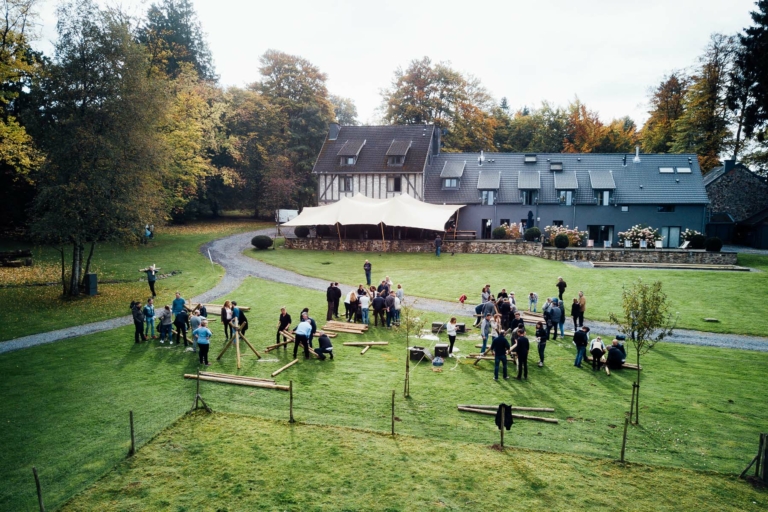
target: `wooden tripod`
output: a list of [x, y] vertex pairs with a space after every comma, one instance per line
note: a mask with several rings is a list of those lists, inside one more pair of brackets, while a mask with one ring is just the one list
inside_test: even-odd
[[[241, 354], [239, 341], [242, 339], [258, 358], [261, 359], [259, 352], [255, 349], [240, 331], [242, 327], [238, 325], [236, 317], [230, 321], [230, 326], [233, 332], [232, 337], [229, 339], [216, 359], [219, 360], [234, 343], [236, 350], [237, 364], [237, 368], [241, 369]], [[243, 327], [248, 323], [246, 322]]]

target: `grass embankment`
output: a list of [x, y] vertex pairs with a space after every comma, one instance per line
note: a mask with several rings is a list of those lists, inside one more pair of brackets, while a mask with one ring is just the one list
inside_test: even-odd
[[[505, 401], [520, 406], [555, 406], [559, 425], [518, 421], [506, 436], [507, 445], [609, 459], [618, 458], [624, 410], [628, 409], [633, 374], [625, 371], [610, 376], [572, 367], [574, 351], [570, 344], [549, 343], [545, 368], [536, 367], [533, 355], [529, 381], [493, 381], [490, 361], [474, 365], [449, 359], [441, 374], [433, 372], [425, 362], [411, 368], [411, 399], [402, 398], [405, 344], [396, 332], [373, 328], [365, 336], [341, 335], [334, 340], [335, 361], [303, 361], [275, 378], [280, 383], [295, 382], [295, 418], [306, 423], [389, 431], [391, 390], [396, 390], [397, 432], [422, 438], [412, 443], [432, 446], [436, 441], [474, 443], [478, 451], [499, 440], [491, 417], [457, 412], [458, 403], [496, 404]], [[128, 410], [135, 412], [138, 439], [141, 444], [191, 406], [195, 384], [180, 377], [197, 369], [195, 356], [174, 345], [132, 344], [132, 326], [1, 355], [0, 412], [4, 427], [0, 442], [0, 510], [30, 510], [35, 504], [31, 465], [39, 468], [49, 507], [93, 481], [125, 454], [128, 448]], [[640, 427], [630, 428], [626, 459], [634, 462], [738, 473], [754, 455], [759, 433], [768, 420], [768, 412], [760, 406], [768, 354], [668, 344], [663, 344], [644, 358]], [[294, 317], [307, 305], [322, 327], [325, 294], [251, 278], [230, 297], [252, 307], [248, 339], [260, 349], [273, 342], [279, 307], [286, 304]], [[216, 411], [239, 413], [280, 420], [287, 419], [288, 393], [205, 382], [200, 388], [205, 399]], [[214, 360], [222, 345], [222, 327], [215, 322], [210, 371], [265, 377], [292, 359], [291, 350], [267, 354], [262, 361], [244, 351], [242, 370], [237, 371], [232, 349], [218, 363]], [[294, 430], [293, 439], [302, 446], [300, 454], [284, 453], [285, 457], [309, 457], [309, 452], [347, 433], [298, 435]], [[205, 474], [244, 485], [255, 478], [262, 489], [262, 478], [232, 470], [213, 470], [203, 464], [189, 479]], [[311, 491], [306, 485], [289, 489], [277, 475], [267, 485], [286, 490], [288, 498], [302, 504]], [[259, 460], [262, 466], [280, 467], [277, 455], [256, 450], [243, 452], [242, 461]], [[362, 357], [359, 348], [341, 346], [344, 340], [390, 340], [390, 346], [374, 347]], [[376, 482], [360, 478], [360, 482], [339, 484], [349, 494], [375, 492]], [[431, 468], [435, 481], [463, 477], [448, 464]], [[589, 468], [611, 465], [589, 460], [575, 467], [585, 475], [579, 488], [591, 489]], [[156, 484], [180, 476], [179, 470], [147, 471]], [[463, 354], [475, 351], [476, 333], [456, 341]], [[230, 436], [210, 435], [223, 443], [202, 453], [226, 453]], [[193, 497], [195, 486], [183, 479], [171, 487]], [[527, 471], [520, 476], [534, 495], [537, 480]], [[131, 499], [155, 493], [140, 483]], [[493, 473], [487, 470], [471, 482], [478, 485]], [[374, 454], [360, 463], [373, 464], [367, 474], [376, 471]], [[183, 438], [190, 439], [192, 426], [185, 423]], [[546, 456], [571, 462], [570, 457]], [[430, 320], [439, 318], [434, 314], [424, 314]], [[233, 468], [241, 463], [233, 456]], [[396, 456], [414, 458], [404, 452]], [[552, 492], [564, 490], [551, 485]]]
[[[138, 281], [145, 276], [136, 271], [154, 263], [166, 274], [177, 269], [181, 274], [158, 280], [156, 286], [157, 294], [156, 305], [170, 303], [178, 289], [188, 298], [211, 288], [220, 280], [224, 270], [219, 266], [212, 267], [207, 258], [198, 252], [198, 247], [207, 242], [233, 233], [269, 227], [268, 224], [244, 220], [229, 220], [159, 228], [154, 239], [146, 245], [128, 246], [113, 243], [96, 245], [91, 269], [99, 276], [98, 296], [73, 299], [61, 297], [61, 284], [60, 253], [54, 248], [15, 243], [0, 243], [0, 250], [33, 249], [34, 267], [12, 268], [0, 268], [0, 284], [24, 284], [57, 283], [51, 286], [0, 287], [0, 302], [3, 313], [3, 328], [0, 334], [0, 341], [28, 335], [107, 319], [130, 314], [129, 305], [132, 299], [146, 300], [149, 295], [148, 283]], [[68, 272], [71, 265], [71, 247], [65, 263]], [[107, 283], [103, 281], [127, 281], [131, 282]]]
[[140, 453], [63, 507], [63, 511], [186, 510], [285, 510], [298, 511], [331, 510], [506, 510], [512, 505], [515, 510], [670, 510], [733, 511], [764, 510], [768, 503], [767, 494], [727, 475], [639, 465], [623, 465], [610, 461], [516, 449], [501, 452], [484, 446], [403, 436], [391, 437], [346, 429], [301, 425], [228, 415], [199, 413], [184, 419], [158, 437]]
[[[541, 307], [547, 296], [557, 297], [558, 291], [555, 285], [559, 275], [569, 284], [564, 297], [568, 306], [582, 289], [588, 300], [586, 319], [608, 321], [608, 313], [620, 311], [622, 286], [639, 278], [662, 281], [674, 311], [681, 313], [678, 327], [705, 331], [765, 336], [768, 331], [768, 317], [758, 308], [747, 306], [752, 298], [763, 297], [768, 286], [768, 256], [739, 255], [739, 264], [764, 270], [760, 273], [744, 272], [579, 268], [563, 263], [534, 257], [507, 255], [445, 254], [439, 259], [433, 254], [409, 253], [362, 253], [286, 250], [280, 242], [276, 251], [245, 250], [248, 256], [301, 274], [355, 285], [366, 280], [362, 266], [366, 258], [373, 264], [372, 279], [379, 282], [387, 275], [403, 286], [406, 294], [455, 302], [463, 293], [467, 295], [471, 303], [478, 302], [483, 285], [490, 283], [495, 294], [503, 288], [516, 293], [517, 300], [527, 308], [527, 296], [530, 291], [538, 293]], [[704, 317], [716, 317], [720, 323], [704, 322]]]

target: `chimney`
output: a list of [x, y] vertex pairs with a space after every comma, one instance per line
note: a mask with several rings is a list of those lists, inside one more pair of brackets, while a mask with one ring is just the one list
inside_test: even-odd
[[636, 151], [635, 156], [633, 160], [633, 163], [637, 164], [640, 163], [640, 147], [638, 144], [636, 147]]
[[478, 166], [482, 166], [485, 159], [484, 157], [484, 153], [481, 149], [480, 155], [478, 158]]
[[736, 160], [731, 159], [733, 160], [725, 160], [723, 161], [724, 169], [724, 173], [727, 173], [734, 168], [736, 164]]
[[339, 123], [332, 122], [331, 124], [330, 122], [329, 129], [328, 140], [336, 140], [338, 137], [340, 131], [341, 125], [340, 127]]

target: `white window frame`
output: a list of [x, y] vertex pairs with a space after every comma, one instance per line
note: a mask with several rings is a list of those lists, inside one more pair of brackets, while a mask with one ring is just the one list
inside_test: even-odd
[[497, 190], [481, 190], [481, 205], [493, 206], [496, 202]]
[[[387, 178], [387, 192], [402, 192], [402, 176], [391, 176]], [[397, 187], [394, 186], [397, 184]]]
[[459, 187], [459, 179], [457, 178], [444, 178], [443, 181], [443, 189], [458, 189]]
[[558, 195], [561, 205], [570, 206], [573, 204], [573, 190], [559, 190]]

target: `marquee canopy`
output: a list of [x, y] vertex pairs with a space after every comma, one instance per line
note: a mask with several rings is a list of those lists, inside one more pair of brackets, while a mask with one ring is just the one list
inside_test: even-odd
[[328, 205], [316, 207], [305, 207], [299, 216], [281, 225], [288, 226], [342, 225], [376, 225], [382, 223], [389, 226], [405, 227], [438, 231], [444, 231], [446, 223], [456, 211], [466, 205], [436, 205], [422, 202], [408, 195], [404, 194], [388, 199], [372, 199], [358, 193], [353, 197], [345, 197], [337, 202]]

